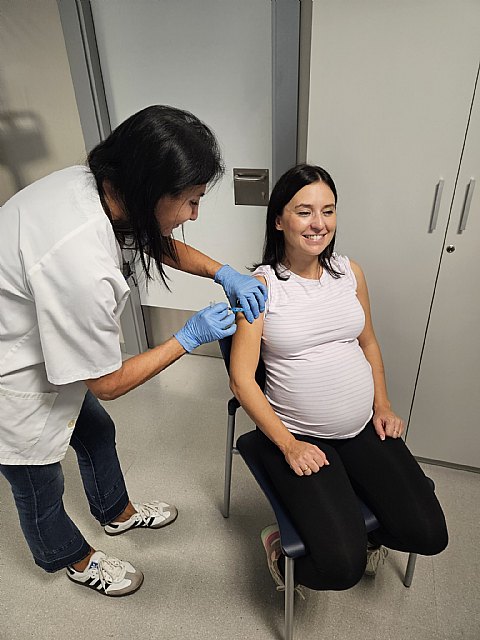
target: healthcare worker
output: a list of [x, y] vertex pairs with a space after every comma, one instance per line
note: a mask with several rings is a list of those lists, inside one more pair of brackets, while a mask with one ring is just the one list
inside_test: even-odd
[[222, 286], [231, 304], [243, 307], [250, 322], [263, 311], [266, 290], [258, 281], [214, 260], [171, 237], [172, 230], [189, 220], [197, 220], [200, 197], [222, 174], [223, 166], [217, 141], [210, 129], [191, 113], [165, 106], [151, 106], [130, 117], [88, 155], [88, 167], [75, 166], [53, 173], [18, 192], [0, 209], [0, 470], [11, 486], [23, 532], [36, 563], [49, 573], [65, 568], [69, 579], [112, 597], [133, 593], [143, 583], [143, 574], [131, 564], [92, 548], [65, 511], [62, 498], [64, 486], [61, 464], [70, 443], [75, 451], [91, 512], [109, 535], [118, 535], [138, 527], [157, 529], [175, 520], [177, 508], [163, 501], [131, 503], [117, 456], [114, 424], [98, 400], [113, 400], [137, 387], [201, 344], [234, 334], [236, 326], [225, 302], [195, 313], [177, 333], [160, 346], [122, 362], [119, 338], [119, 318], [130, 290], [122, 273], [120, 245], [135, 249], [148, 279], [150, 262], [156, 266], [165, 284], [164, 263], [192, 274], [209, 277]]

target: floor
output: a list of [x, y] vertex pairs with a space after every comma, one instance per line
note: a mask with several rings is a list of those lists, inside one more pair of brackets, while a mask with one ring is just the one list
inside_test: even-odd
[[[138, 530], [109, 539], [89, 514], [73, 452], [64, 461], [67, 509], [92, 545], [133, 563], [145, 572], [145, 581], [140, 591], [128, 598], [110, 599], [70, 583], [62, 572], [49, 576], [34, 565], [19, 529], [16, 513], [6, 481], [0, 476], [0, 640], [109, 638], [232, 639], [281, 640], [283, 631], [283, 595], [274, 590], [258, 535], [261, 528], [272, 521], [271, 510], [241, 460], [235, 458], [231, 516], [225, 520], [219, 512], [223, 491], [223, 470], [227, 399], [230, 395], [222, 361], [216, 358], [187, 356], [136, 391], [107, 405], [117, 425], [119, 450], [131, 497], [142, 500], [158, 498], [176, 503], [180, 514], [175, 524], [157, 531]], [[392, 551], [375, 579], [364, 577], [356, 587], [346, 592], [307, 592], [306, 600], [295, 600], [295, 635], [296, 639], [403, 640], [480, 640], [480, 529], [479, 525], [480, 475], [426, 464], [446, 513], [451, 540], [447, 551], [435, 558], [419, 557], [412, 587], [406, 590], [401, 580], [407, 556]], [[251, 429], [249, 420], [239, 411], [238, 432]]]

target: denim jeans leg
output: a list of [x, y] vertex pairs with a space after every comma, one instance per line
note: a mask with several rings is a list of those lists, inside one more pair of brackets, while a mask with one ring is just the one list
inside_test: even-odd
[[111, 418], [93, 394], [89, 390], [86, 395], [72, 435], [70, 443], [76, 453], [84, 487], [92, 515], [99, 521], [102, 526], [111, 522], [123, 512], [128, 505], [129, 499], [123, 475], [117, 455], [115, 437], [115, 426]]
[[59, 462], [47, 465], [0, 465], [0, 471], [10, 484], [17, 508], [21, 527], [36, 564], [48, 572], [55, 572], [86, 557], [90, 550], [90, 546], [65, 511], [63, 503], [64, 479], [61, 466]]

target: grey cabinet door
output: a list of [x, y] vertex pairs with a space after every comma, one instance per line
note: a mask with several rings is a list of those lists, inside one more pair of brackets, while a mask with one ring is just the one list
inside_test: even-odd
[[[480, 88], [478, 85], [446, 238], [418, 382], [406, 442], [416, 456], [480, 468], [480, 236]], [[463, 216], [464, 231], [460, 231]]]
[[[418, 2], [333, 0], [317, 0], [313, 7], [311, 74], [307, 155], [309, 161], [322, 165], [331, 172], [339, 191], [337, 250], [358, 261], [365, 271], [370, 291], [374, 324], [384, 357], [390, 398], [394, 409], [406, 419], [409, 413], [459, 164], [478, 65], [480, 42], [480, 3], [466, 0], [435, 0]], [[428, 233], [436, 185], [442, 177], [444, 186], [436, 230]]]

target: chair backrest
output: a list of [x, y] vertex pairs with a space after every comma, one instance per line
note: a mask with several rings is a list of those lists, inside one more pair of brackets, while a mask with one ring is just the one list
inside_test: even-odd
[[[230, 369], [230, 356], [232, 340], [231, 336], [219, 339], [219, 344], [222, 356], [228, 373]], [[265, 366], [263, 361], [260, 357], [255, 375], [255, 379], [262, 390], [264, 390], [265, 386], [265, 381], [266, 377]]]

